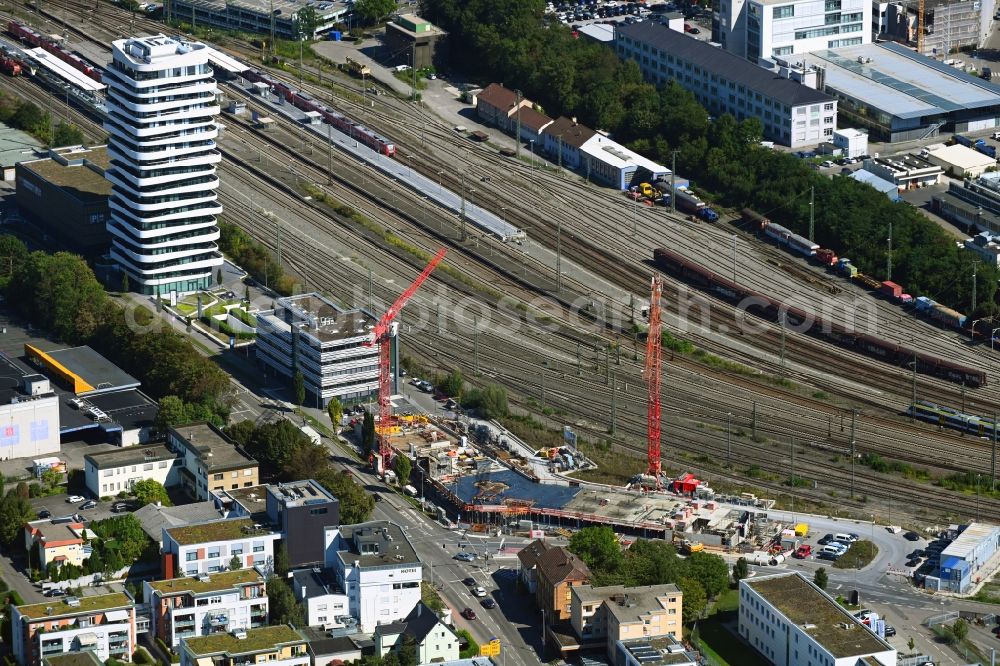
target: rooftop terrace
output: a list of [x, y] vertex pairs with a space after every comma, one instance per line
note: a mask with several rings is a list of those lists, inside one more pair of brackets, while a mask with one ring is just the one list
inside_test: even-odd
[[285, 644], [296, 643], [305, 643], [305, 639], [294, 629], [288, 625], [278, 625], [248, 630], [245, 638], [238, 638], [228, 633], [221, 633], [205, 636], [184, 639], [187, 648], [192, 654], [200, 656], [223, 653], [233, 655], [276, 650]]
[[239, 518], [235, 519], [225, 519], [166, 529], [167, 533], [180, 545], [187, 545], [210, 542], [234, 540], [241, 538], [273, 534], [267, 527], [254, 528], [254, 521], [250, 518]]
[[151, 588], [163, 594], [187, 593], [198, 594], [228, 590], [238, 586], [264, 582], [264, 577], [254, 569], [241, 569], [234, 571], [230, 571], [213, 574], [206, 580], [196, 577], [186, 577], [163, 580], [148, 583]]
[[[66, 597], [36, 604], [20, 606], [16, 607], [23, 616], [33, 619], [38, 619], [83, 614], [134, 606], [132, 599], [123, 593], [112, 593], [103, 595], [78, 597]], [[75, 600], [71, 606], [70, 600]], [[49, 609], [53, 610], [49, 614]]]

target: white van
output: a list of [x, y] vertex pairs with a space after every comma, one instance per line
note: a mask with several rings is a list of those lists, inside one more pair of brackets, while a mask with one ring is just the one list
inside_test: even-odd
[[843, 533], [838, 533], [833, 536], [833, 540], [849, 545], [854, 543], [857, 538], [849, 534]]
[[819, 552], [824, 553], [830, 555], [840, 556], [842, 554], [842, 550], [830, 545], [826, 545], [821, 548]]

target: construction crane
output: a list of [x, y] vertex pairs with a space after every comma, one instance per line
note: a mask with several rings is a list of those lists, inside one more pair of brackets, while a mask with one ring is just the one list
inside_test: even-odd
[[[918, 0], [917, 15], [917, 53], [921, 55], [923, 51], [924, 35], [925, 9], [925, 0]], [[944, 57], [947, 58], [947, 52]]]
[[644, 373], [648, 386], [647, 407], [647, 455], [648, 465], [646, 474], [653, 477], [656, 489], [662, 490], [661, 471], [661, 410], [660, 397], [662, 330], [660, 304], [663, 286], [662, 279], [658, 276], [653, 276], [651, 283], [651, 298], [649, 307], [646, 357]]
[[389, 441], [393, 423], [390, 398], [392, 390], [390, 344], [391, 333], [396, 325], [394, 321], [405, 305], [442, 260], [446, 253], [446, 248], [441, 248], [410, 286], [405, 290], [382, 316], [373, 329], [371, 338], [364, 346], [379, 345], [379, 381], [378, 404], [378, 422], [376, 429], [378, 440], [380, 462], [378, 471], [380, 475], [384, 474], [392, 457], [392, 451]]

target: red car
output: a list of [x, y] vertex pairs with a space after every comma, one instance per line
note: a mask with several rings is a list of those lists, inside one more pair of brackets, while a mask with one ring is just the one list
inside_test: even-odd
[[803, 544], [798, 547], [793, 556], [800, 559], [805, 559], [811, 555], [811, 545], [807, 544]]
[[464, 618], [468, 620], [476, 620], [477, 616], [474, 610], [470, 608], [466, 608], [460, 613]]

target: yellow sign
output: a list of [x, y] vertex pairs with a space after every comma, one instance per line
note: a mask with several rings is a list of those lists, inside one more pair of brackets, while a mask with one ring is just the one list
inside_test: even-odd
[[480, 656], [489, 657], [498, 656], [501, 651], [501, 644], [499, 639], [493, 639], [488, 643], [480, 646]]

